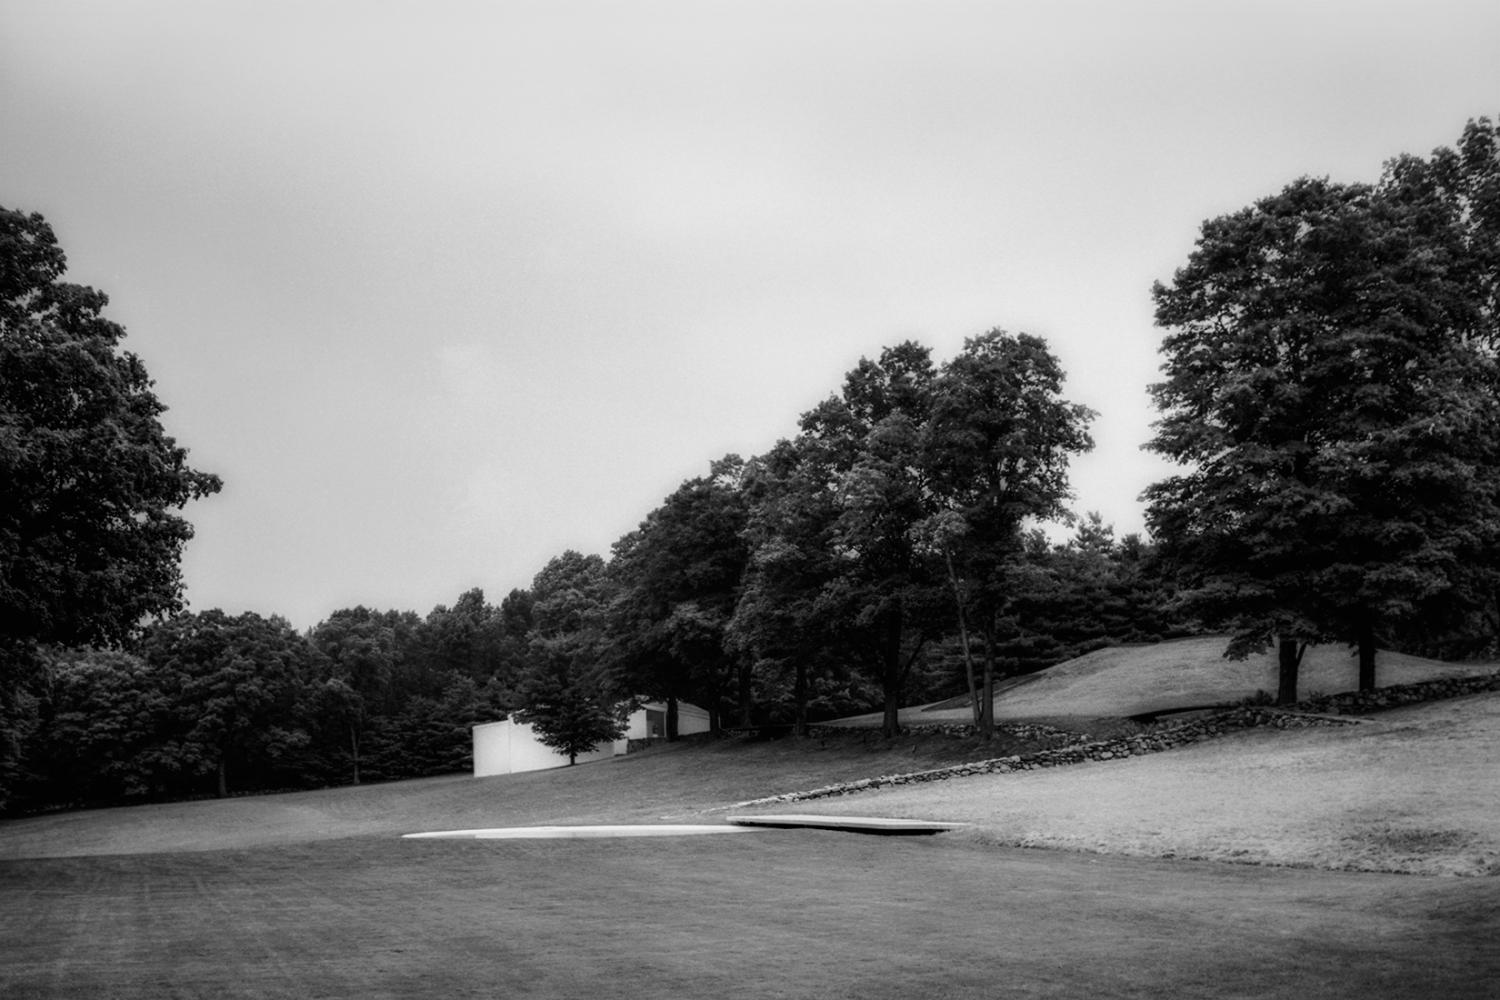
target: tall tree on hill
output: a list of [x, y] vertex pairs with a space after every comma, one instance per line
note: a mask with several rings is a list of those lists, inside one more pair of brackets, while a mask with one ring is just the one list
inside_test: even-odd
[[[1379, 186], [1383, 196], [1400, 202], [1440, 206], [1443, 215], [1438, 225], [1450, 224], [1458, 226], [1465, 268], [1461, 273], [1473, 311], [1471, 328], [1460, 335], [1491, 353], [1500, 351], [1500, 127], [1493, 118], [1469, 120], [1455, 146], [1435, 149], [1426, 159], [1405, 155], [1388, 162]], [[1490, 653], [1500, 647], [1500, 552], [1491, 552], [1487, 557], [1467, 561], [1456, 575], [1464, 577], [1455, 592], [1462, 600], [1445, 602], [1442, 615], [1429, 608], [1407, 623], [1402, 633], [1407, 642], [1418, 642], [1443, 655], [1470, 656]]]
[[119, 349], [125, 330], [102, 316], [108, 297], [90, 288], [64, 282], [65, 256], [43, 217], [0, 208], [0, 805], [4, 800], [18, 750], [18, 697], [27, 672], [35, 668], [38, 645], [116, 645], [134, 635], [147, 618], [175, 612], [181, 605], [180, 555], [192, 528], [177, 512], [190, 501], [219, 491], [220, 479], [187, 466], [187, 452], [166, 434], [159, 418], [165, 410], [140, 359]]
[[1027, 588], [1035, 565], [1024, 558], [1023, 529], [1028, 522], [1066, 516], [1064, 502], [1069, 496], [1067, 473], [1069, 458], [1093, 447], [1087, 431], [1092, 412], [1061, 397], [1063, 370], [1042, 339], [1028, 334], [1012, 335], [997, 329], [966, 341], [964, 349], [944, 366], [932, 389], [931, 411], [921, 434], [921, 460], [932, 510], [916, 532], [941, 551], [961, 630], [975, 629], [983, 639], [983, 680], [977, 692], [979, 726], [987, 736], [994, 732], [993, 701], [1002, 618], [1016, 593]]
[[1151, 388], [1163, 416], [1149, 448], [1190, 467], [1147, 490], [1148, 522], [1167, 556], [1183, 574], [1193, 604], [1208, 625], [1230, 625], [1236, 633], [1227, 653], [1237, 657], [1276, 641], [1281, 667], [1278, 701], [1295, 700], [1297, 665], [1306, 642], [1337, 637], [1360, 647], [1360, 687], [1373, 687], [1375, 636], [1382, 623], [1427, 612], [1454, 598], [1463, 564], [1489, 552], [1497, 525], [1496, 442], [1500, 441], [1494, 353], [1470, 335], [1479, 324], [1472, 265], [1457, 218], [1435, 198], [1390, 197], [1364, 186], [1303, 179], [1248, 209], [1204, 223], [1197, 247], [1170, 286], [1156, 285], [1157, 323], [1168, 330], [1163, 343], [1165, 381]]
[[[835, 645], [882, 689], [885, 735], [895, 735], [903, 686], [922, 647], [935, 635], [936, 579], [912, 535], [912, 527], [930, 512], [919, 463], [920, 428], [926, 419], [934, 371], [927, 348], [909, 342], [885, 349], [877, 360], [863, 359], [846, 377], [842, 391], [802, 416], [798, 438], [779, 445], [757, 474], [755, 507], [748, 530], [755, 547], [746, 596], [736, 614], [739, 636], [759, 635], [762, 649], [785, 643], [765, 641], [800, 631], [800, 644], [817, 635], [825, 649]], [[810, 649], [794, 653], [805, 671]], [[799, 674], [797, 686], [805, 692], [807, 679]]]
[[748, 462], [745, 480], [748, 514], [745, 536], [750, 552], [743, 589], [726, 628], [726, 641], [764, 683], [774, 678], [789, 691], [791, 725], [796, 736], [805, 733], [814, 677], [825, 669], [835, 669], [840, 633], [822, 601], [823, 588], [834, 575], [827, 542], [828, 528], [834, 517], [832, 494], [811, 485], [797, 446], [783, 439], [765, 455]]
[[700, 699], [710, 711], [713, 727], [718, 728], [725, 694], [737, 679], [740, 722], [748, 726], [749, 702], [748, 662], [727, 645], [725, 631], [739, 597], [749, 556], [744, 534], [748, 512], [741, 484], [745, 463], [733, 454], [712, 464], [709, 475], [687, 480], [633, 532], [618, 541], [608, 570], [615, 586], [607, 617], [608, 645], [638, 694], [664, 698], [668, 704], [667, 739], [676, 739], [676, 701], [682, 697]]

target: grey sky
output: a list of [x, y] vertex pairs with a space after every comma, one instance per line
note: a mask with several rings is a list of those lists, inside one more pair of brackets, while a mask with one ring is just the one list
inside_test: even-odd
[[1241, 207], [1305, 173], [1372, 181], [1387, 157], [1453, 143], [1467, 118], [1500, 113], [1500, 6], [1492, 2], [1163, 3], [757, 2], [176, 3], [0, 0], [0, 205], [43, 212], [70, 254], [70, 279], [103, 288], [169, 407], [168, 428], [226, 488], [187, 512], [199, 531], [184, 561], [191, 606], [282, 613], [302, 628], [349, 604], [425, 611], [479, 585], [495, 600], [566, 548], [603, 553], [678, 484], [726, 452], [764, 452], [861, 357], [912, 337], [947, 359], [967, 337], [995, 326], [1044, 335], [1069, 369], [1068, 395], [1098, 411], [1095, 452], [1074, 467], [1077, 511], [1098, 510], [1122, 532], [1141, 529], [1139, 491], [1165, 469], [1140, 451], [1152, 417], [1144, 387], [1157, 375], [1149, 287], [1184, 261], [1202, 219]]

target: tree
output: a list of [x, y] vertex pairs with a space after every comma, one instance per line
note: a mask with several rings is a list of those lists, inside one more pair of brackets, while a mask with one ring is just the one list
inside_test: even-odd
[[141, 651], [148, 664], [167, 677], [169, 695], [185, 730], [183, 741], [196, 756], [199, 769], [215, 775], [218, 796], [223, 797], [229, 792], [228, 773], [233, 762], [255, 771], [274, 765], [279, 756], [305, 742], [305, 735], [297, 728], [296, 703], [307, 681], [311, 647], [284, 620], [247, 613], [232, 617], [217, 609], [195, 614], [183, 614], [151, 627], [142, 641]]
[[1475, 271], [1455, 211], [1437, 198], [1306, 178], [1240, 212], [1205, 222], [1196, 248], [1171, 285], [1154, 287], [1166, 379], [1150, 390], [1164, 416], [1148, 447], [1189, 467], [1147, 490], [1148, 521], [1165, 554], [1182, 575], [1187, 598], [1206, 623], [1235, 629], [1227, 655], [1242, 656], [1276, 641], [1281, 668], [1278, 701], [1294, 701], [1300, 651], [1308, 642], [1340, 638], [1360, 648], [1360, 687], [1373, 687], [1376, 632], [1383, 624], [1437, 611], [1455, 597], [1464, 564], [1491, 551], [1497, 526], [1496, 443], [1500, 438], [1495, 354], [1473, 335], [1481, 323]]
[[722, 703], [732, 680], [737, 680], [739, 723], [749, 725], [750, 700], [748, 658], [738, 657], [726, 642], [726, 630], [740, 594], [749, 554], [743, 535], [748, 517], [742, 483], [746, 463], [733, 454], [711, 464], [709, 475], [684, 481], [640, 526], [617, 542], [608, 569], [615, 590], [605, 619], [610, 656], [631, 680], [633, 693], [666, 699], [668, 740], [676, 738], [676, 704], [679, 697], [700, 700], [708, 708], [714, 729], [719, 728]]
[[347, 758], [352, 784], [360, 784], [362, 749], [373, 716], [398, 710], [403, 699], [395, 689], [399, 666], [412, 647], [412, 636], [419, 627], [414, 614], [370, 611], [362, 606], [338, 611], [312, 629], [307, 638], [319, 657], [316, 667], [321, 677], [309, 694], [311, 715], [323, 727], [331, 727], [336, 733], [337, 758]]
[[98, 803], [161, 794], [181, 787], [182, 780], [192, 774], [195, 756], [184, 748], [178, 723], [179, 714], [160, 675], [140, 657], [118, 650], [52, 649], [45, 652], [40, 691], [45, 702], [44, 721], [28, 756], [40, 782], [34, 793], [39, 801], [73, 805]]
[[534, 646], [532, 663], [522, 681], [520, 692], [522, 708], [515, 713], [515, 718], [532, 726], [543, 744], [569, 757], [569, 765], [575, 764], [577, 756], [623, 736], [626, 731], [630, 704], [598, 669], [593, 669], [579, 654], [579, 650], [564, 640], [539, 638]]
[[920, 433], [929, 412], [934, 371], [928, 349], [911, 341], [884, 349], [877, 360], [863, 359], [845, 378], [843, 390], [803, 415], [794, 448], [799, 469], [787, 483], [808, 493], [782, 511], [815, 518], [810, 524], [783, 526], [786, 537], [795, 537], [809, 528], [821, 535], [824, 549], [815, 609], [856, 665], [881, 687], [884, 733], [888, 737], [899, 733], [898, 715], [905, 683], [926, 644], [938, 634], [936, 576], [913, 539], [912, 528], [932, 511], [920, 464]]
[[632, 693], [621, 691], [614, 675], [604, 665], [601, 618], [608, 599], [610, 585], [602, 558], [570, 550], [549, 561], [533, 580], [531, 609], [534, 628], [529, 640], [527, 662], [518, 686], [519, 709], [513, 717], [533, 726], [543, 744], [569, 756], [570, 762], [599, 744], [619, 738], [625, 732]]
[[416, 636], [419, 653], [429, 678], [436, 678], [439, 686], [455, 675], [465, 675], [481, 683], [513, 669], [515, 665], [502, 662], [502, 621], [498, 610], [487, 603], [482, 589], [475, 587], [463, 593], [451, 608], [440, 604], [430, 612]]
[[221, 489], [218, 477], [189, 468], [186, 451], [164, 432], [159, 417], [165, 411], [139, 358], [118, 348], [125, 330], [102, 316], [108, 298], [93, 289], [61, 281], [66, 259], [43, 217], [0, 208], [0, 623], [6, 672], [12, 681], [18, 660], [38, 644], [115, 645], [133, 635], [146, 618], [174, 612], [181, 607], [180, 555], [193, 530], [174, 510]]
[[833, 575], [827, 541], [828, 526], [834, 518], [832, 494], [813, 485], [795, 443], [782, 439], [768, 454], [748, 462], [744, 485], [748, 509], [745, 537], [750, 553], [743, 588], [726, 628], [726, 642], [765, 685], [774, 678], [785, 696], [758, 700], [779, 702], [776, 722], [788, 718], [796, 735], [805, 733], [814, 677], [821, 673], [834, 673], [841, 668], [839, 631], [823, 600], [824, 588]]
[[95, 290], [61, 281], [67, 260], [43, 217], [0, 208], [0, 806], [5, 803], [26, 716], [21, 683], [37, 666], [40, 645], [115, 645], [130, 637], [147, 617], [170, 613], [181, 607], [180, 553], [193, 531], [174, 511], [221, 488], [217, 477], [188, 468], [185, 452], [164, 431], [159, 419], [164, 410], [138, 357], [117, 348], [125, 330], [102, 316], [108, 298]]
[[993, 700], [1002, 618], [1016, 595], [1034, 586], [1033, 566], [1025, 557], [1023, 529], [1029, 522], [1065, 516], [1064, 502], [1069, 496], [1067, 474], [1069, 458], [1093, 446], [1087, 430], [1093, 412], [1061, 397], [1063, 370], [1040, 337], [995, 330], [967, 340], [962, 351], [944, 366], [933, 387], [931, 413], [922, 431], [922, 463], [934, 510], [914, 533], [941, 553], [962, 634], [976, 628], [983, 640], [983, 683], [978, 695], [978, 723], [986, 737], [993, 732]]

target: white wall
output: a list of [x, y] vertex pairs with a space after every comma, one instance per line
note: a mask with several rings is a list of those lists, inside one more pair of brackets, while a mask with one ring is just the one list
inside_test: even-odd
[[[531, 725], [511, 720], [472, 726], [473, 773], [475, 777], [523, 772], [569, 765], [568, 757], [542, 745]], [[626, 753], [628, 740], [648, 738], [647, 709], [665, 712], [665, 702], [649, 702], [631, 714], [625, 736], [611, 744], [602, 744], [591, 752], [577, 756], [578, 763], [609, 758]], [[710, 728], [709, 712], [695, 705], [679, 701], [678, 719], [680, 736], [708, 732]]]
[[[680, 736], [708, 732], [710, 728], [710, 719], [708, 711], [685, 701], [678, 701], [678, 732]], [[646, 702], [630, 716], [626, 739], [644, 739], [650, 736], [647, 721], [647, 710], [656, 711], [666, 714], [666, 702]]]
[[[479, 725], [472, 728], [474, 776], [478, 777], [538, 770], [569, 765], [568, 757], [542, 744], [531, 725], [511, 720]], [[587, 754], [578, 755], [577, 762], [606, 759], [625, 751], [624, 740], [612, 744], [604, 744]]]

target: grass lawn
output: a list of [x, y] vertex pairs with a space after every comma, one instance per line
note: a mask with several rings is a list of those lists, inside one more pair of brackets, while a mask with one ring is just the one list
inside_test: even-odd
[[1223, 997], [1493, 997], [1500, 970], [1494, 923], [1497, 884], [1491, 879], [1432, 879], [1113, 858], [985, 847], [943, 838], [883, 838], [814, 831], [783, 831], [748, 836], [608, 841], [406, 841], [374, 836], [242, 850], [0, 862], [1, 997], [636, 997], [1137, 997], [1209, 999]]
[[1500, 875], [1500, 692], [1386, 710], [1357, 725], [1289, 731], [1258, 730], [1235, 733], [1191, 748], [1119, 760], [1010, 774], [974, 776], [756, 808], [747, 812], [833, 813], [968, 821], [976, 828], [961, 835], [1003, 844], [1142, 855], [1424, 874]]
[[[1199, 636], [1140, 646], [1118, 646], [1104, 648], [1039, 672], [1005, 680], [998, 687], [994, 706], [998, 721], [1074, 716], [1126, 716], [1169, 709], [1234, 703], [1262, 692], [1276, 693], [1278, 669], [1275, 649], [1235, 661], [1223, 658], [1229, 636]], [[1326, 645], [1307, 648], [1299, 672], [1300, 697], [1358, 690], [1358, 659], [1344, 646]], [[1443, 678], [1493, 673], [1497, 664], [1450, 663], [1381, 650], [1377, 662], [1377, 682], [1381, 687]], [[972, 713], [965, 696], [933, 705], [904, 708], [900, 714], [902, 724], [967, 721]], [[841, 720], [842, 724], [879, 725], [879, 714]]]
[[678, 745], [577, 768], [474, 780], [465, 776], [283, 795], [45, 815], [0, 823], [0, 997], [362, 997], [853, 997], [1322, 998], [1494, 998], [1500, 978], [1500, 877], [1435, 877], [1439, 872], [1494, 873], [1500, 853], [1500, 692], [1393, 710], [1364, 725], [1293, 732], [1256, 731], [1151, 756], [1008, 775], [981, 776], [764, 809], [969, 820], [975, 829], [933, 837], [893, 838], [797, 829], [739, 836], [600, 840], [400, 840], [400, 833], [517, 825], [722, 821], [734, 801], [1028, 749], [931, 737], [883, 741], [869, 733], [822, 740]]

